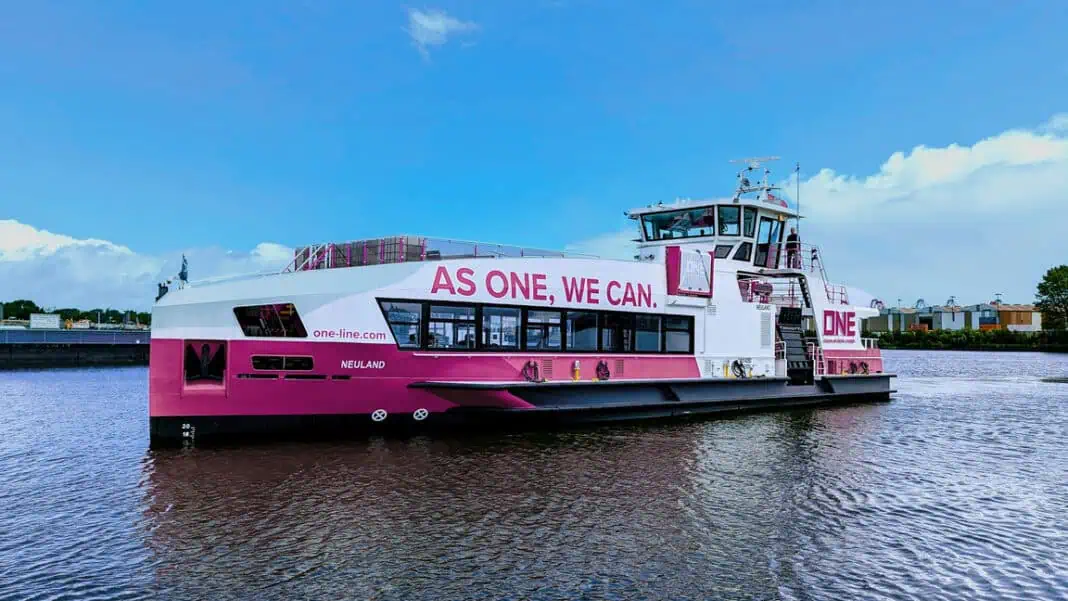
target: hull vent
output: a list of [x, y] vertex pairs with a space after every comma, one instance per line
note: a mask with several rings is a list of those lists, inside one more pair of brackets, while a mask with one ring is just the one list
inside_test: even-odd
[[706, 306], [706, 314], [714, 316], [717, 314], [717, 306], [713, 304], [714, 305], [710, 305]]
[[761, 314], [760, 334], [761, 348], [770, 348], [772, 344], [771, 312], [765, 312]]
[[615, 362], [615, 375], [620, 377], [624, 375], [624, 360], [618, 358]]
[[553, 378], [553, 359], [544, 359], [542, 366], [542, 375], [544, 379], [549, 380]]
[[708, 376], [712, 375], [713, 369], [713, 359], [704, 359], [704, 376]]

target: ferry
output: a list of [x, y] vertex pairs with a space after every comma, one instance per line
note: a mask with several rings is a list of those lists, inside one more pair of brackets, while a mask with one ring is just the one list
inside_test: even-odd
[[608, 259], [575, 253], [405, 235], [299, 247], [289, 265], [278, 271], [199, 282], [179, 278], [173, 290], [163, 286], [153, 308], [150, 357], [149, 426], [152, 444], [188, 444], [247, 436], [361, 432], [398, 426], [409, 428], [546, 424], [680, 416], [844, 402], [888, 400], [894, 391], [876, 342], [861, 336], [861, 320], [879, 314], [875, 307], [851, 303], [848, 287], [829, 281], [820, 249], [786, 234], [802, 217], [777, 195], [762, 160], [748, 160], [737, 174], [738, 186], [731, 198], [658, 203], [625, 212], [637, 227], [633, 260]]

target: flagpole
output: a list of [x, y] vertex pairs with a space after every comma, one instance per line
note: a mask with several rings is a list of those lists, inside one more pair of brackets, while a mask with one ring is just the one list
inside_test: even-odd
[[800, 189], [799, 162], [795, 162], [796, 193], [795, 198], [797, 205], [797, 218], [798, 238], [800, 241], [800, 223], [801, 219], [800, 206]]

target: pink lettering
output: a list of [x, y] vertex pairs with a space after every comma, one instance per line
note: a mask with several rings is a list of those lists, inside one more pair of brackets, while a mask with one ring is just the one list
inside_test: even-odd
[[511, 282], [512, 298], [516, 298], [517, 294], [521, 293], [523, 299], [529, 299], [530, 291], [530, 285], [529, 274], [524, 273], [521, 280], [519, 275], [512, 271], [511, 276]]
[[855, 312], [841, 312], [825, 310], [823, 316], [823, 334], [826, 336], [841, 336], [851, 338], [856, 337], [856, 316]]
[[545, 283], [546, 275], [544, 274], [533, 274], [532, 278], [533, 286], [533, 294], [532, 298], [535, 300], [542, 301], [548, 300], [548, 296], [546, 293], [547, 287]]
[[456, 291], [459, 294], [465, 296], [471, 296], [475, 294], [476, 287], [471, 277], [474, 273], [474, 269], [463, 267], [457, 270], [456, 274], [456, 278], [460, 285]]
[[567, 302], [581, 302], [585, 285], [585, 278], [573, 278], [562, 277], [565, 294]]
[[632, 284], [629, 282], [625, 284], [623, 296], [621, 303], [623, 305], [637, 306], [634, 288]]
[[[498, 270], [491, 270], [486, 277], [486, 287], [489, 294], [495, 298], [502, 298], [508, 293], [508, 279], [502, 271]], [[500, 280], [500, 289], [495, 291], [493, 283], [495, 278]]]
[[613, 306], [621, 304], [621, 299], [617, 297], [613, 297], [612, 292], [614, 288], [619, 289], [622, 285], [617, 281], [613, 280], [608, 283], [606, 290], [606, 296], [608, 300], [609, 304], [613, 305]]
[[596, 278], [587, 279], [586, 294], [586, 302], [589, 304], [599, 304], [599, 280]]
[[440, 288], [448, 291], [450, 295], [455, 295], [456, 293], [447, 269], [445, 266], [439, 266], [436, 272], [433, 284], [431, 290], [431, 294], [436, 294]]
[[639, 284], [637, 291], [637, 302], [638, 306], [652, 307], [652, 291], [651, 284]]

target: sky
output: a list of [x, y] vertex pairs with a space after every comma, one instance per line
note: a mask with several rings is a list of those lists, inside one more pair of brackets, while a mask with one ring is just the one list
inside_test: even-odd
[[768, 155], [783, 157], [771, 166], [793, 201], [792, 167], [799, 161], [803, 241], [821, 245], [830, 278], [867, 291], [888, 304], [983, 302], [1000, 292], [1006, 302], [1030, 302], [1044, 270], [1068, 259], [1068, 2], [992, 0], [882, 3], [587, 0], [473, 0], [416, 4], [377, 1], [245, 0], [148, 4], [129, 0], [0, 2], [0, 300], [29, 297], [46, 306], [149, 308], [159, 281], [175, 274], [185, 252], [192, 280], [230, 273], [281, 269], [297, 245], [409, 233], [632, 257], [633, 226], [622, 211], [662, 200], [730, 196], [735, 180], [733, 158]]

